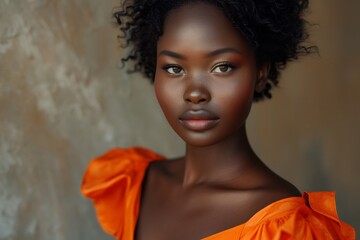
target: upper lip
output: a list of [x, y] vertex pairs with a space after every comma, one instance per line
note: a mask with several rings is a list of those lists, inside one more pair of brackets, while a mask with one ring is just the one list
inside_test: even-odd
[[201, 109], [199, 110], [188, 110], [183, 113], [180, 117], [180, 120], [216, 120], [220, 118], [213, 113], [207, 110]]

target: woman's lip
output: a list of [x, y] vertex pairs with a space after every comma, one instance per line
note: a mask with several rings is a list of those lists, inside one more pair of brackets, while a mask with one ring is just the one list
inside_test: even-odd
[[202, 109], [198, 109], [200, 110], [188, 110], [183, 113], [180, 117], [179, 119], [182, 120], [216, 120], [220, 118], [213, 113], [209, 111]]
[[197, 131], [204, 131], [209, 130], [216, 126], [219, 123], [220, 119], [208, 120], [210, 119], [191, 119], [183, 120], [185, 119], [180, 119], [180, 123], [190, 130]]
[[195, 110], [193, 109], [185, 111], [179, 118], [180, 123], [186, 127], [187, 129], [195, 131], [205, 131], [210, 129], [214, 127], [218, 124], [220, 120], [218, 116], [217, 116], [213, 113], [207, 110], [201, 109]]

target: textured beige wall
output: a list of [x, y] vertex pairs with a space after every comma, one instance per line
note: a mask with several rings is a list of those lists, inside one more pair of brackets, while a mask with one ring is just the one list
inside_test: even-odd
[[[19, 239], [67, 239], [109, 239], [101, 231], [96, 222], [91, 204], [79, 195], [79, 187], [83, 172], [90, 158], [114, 146], [142, 145], [163, 153], [170, 157], [181, 153], [183, 145], [167, 125], [158, 108], [150, 85], [138, 75], [129, 76], [118, 68], [120, 52], [116, 38], [117, 33], [111, 22], [111, 11], [117, 1], [75, 0], [52, 1], [42, 0], [1, 0], [0, 5], [0, 240]], [[358, 27], [360, 3], [356, 0], [348, 0], [345, 6], [341, 0], [313, 0], [310, 20], [320, 25], [313, 27], [313, 40], [320, 46], [321, 56], [307, 57], [291, 65], [283, 75], [281, 87], [275, 91], [273, 100], [257, 104], [254, 108], [248, 124], [250, 136], [255, 148], [267, 163], [304, 190], [336, 190], [338, 194], [338, 205], [340, 216], [360, 228], [360, 176], [360, 150], [359, 146], [360, 128], [359, 94], [360, 84], [360, 31]]]
[[0, 5], [0, 156], [0, 239], [32, 239], [36, 240], [43, 239], [75, 240], [80, 239], [100, 239], [103, 235], [96, 222], [90, 202], [82, 198], [78, 192], [83, 172], [90, 158], [114, 146], [144, 145], [166, 153], [176, 152], [180, 148], [177, 140], [163, 141], [169, 129], [159, 111], [152, 92], [152, 87], [138, 76], [131, 80], [117, 66], [120, 54], [116, 37], [117, 31], [111, 23], [111, 12], [115, 2], [106, 1], [101, 3], [97, 0], [59, 1], [27, 1], [1, 0]]

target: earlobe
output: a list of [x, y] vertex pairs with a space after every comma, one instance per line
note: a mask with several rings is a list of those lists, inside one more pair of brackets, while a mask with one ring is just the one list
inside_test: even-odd
[[263, 91], [265, 88], [268, 77], [270, 67], [268, 63], [265, 63], [259, 68], [257, 82], [255, 87], [255, 91], [259, 93], [263, 92]]

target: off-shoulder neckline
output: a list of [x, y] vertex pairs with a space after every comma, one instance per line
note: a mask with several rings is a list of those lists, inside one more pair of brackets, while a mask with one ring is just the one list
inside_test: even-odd
[[[295, 196], [293, 197], [289, 197], [278, 200], [267, 205], [258, 211], [251, 217], [246, 221], [233, 227], [228, 228], [210, 235], [206, 237], [201, 239], [202, 240], [211, 240], [214, 238], [220, 237], [222, 235], [230, 232], [239, 231], [239, 232], [247, 225], [256, 225], [260, 223], [261, 222], [265, 222], [268, 220], [273, 219], [271, 218], [275, 216], [269, 216], [268, 211], [269, 213], [268, 209], [273, 208], [277, 205], [281, 205], [285, 203], [290, 203], [292, 204], [291, 208], [295, 208], [301, 205], [305, 205], [305, 201], [303, 196]], [[279, 218], [283, 217], [289, 214], [284, 212], [285, 213], [281, 214], [277, 213], [275, 218]]]
[[[220, 237], [222, 235], [231, 232], [238, 231], [240, 232], [242, 228], [246, 226], [259, 224], [261, 222], [266, 221], [272, 219], [272, 215], [276, 215], [275, 219], [276, 218], [280, 218], [289, 214], [284, 212], [281, 215], [278, 211], [276, 214], [268, 214], [268, 209], [273, 208], [277, 205], [282, 205], [285, 203], [291, 203], [291, 210], [301, 205], [305, 205], [304, 192], [303, 196], [295, 196], [283, 198], [275, 201], [269, 204], [262, 208], [252, 215], [248, 220], [243, 223], [234, 226], [220, 231], [200, 239], [203, 240], [211, 240], [214, 238]], [[149, 168], [152, 163], [148, 163], [144, 170], [144, 175], [142, 181], [141, 187], [139, 190], [142, 196], [143, 185], [145, 177], [148, 173]], [[168, 159], [160, 159], [152, 162], [156, 162], [166, 160]], [[138, 205], [140, 206], [141, 203], [139, 199]]]
[[[113, 149], [101, 156], [92, 160], [88, 167], [83, 178], [81, 189], [83, 195], [93, 200], [96, 208], [98, 218], [101, 225], [105, 231], [114, 236], [120, 237], [124, 236], [128, 239], [133, 239], [133, 235], [136, 228], [136, 224], [139, 217], [140, 197], [145, 174], [148, 169], [151, 162], [164, 159], [164, 157], [144, 148], [133, 147], [126, 149]], [[335, 196], [335, 192], [304, 192], [302, 196], [296, 196], [284, 198], [273, 202], [258, 211], [249, 219], [245, 222], [202, 238], [204, 240], [230, 239], [235, 240], [242, 236], [249, 233], [258, 226], [262, 228], [269, 224], [278, 229], [278, 225], [287, 222], [287, 224], [283, 225], [284, 229], [289, 229], [293, 228], [294, 221], [299, 221], [298, 214], [304, 215], [300, 219], [308, 220], [306, 215], [317, 216], [317, 218], [329, 221], [329, 227], [340, 226], [342, 232], [343, 228], [347, 235], [355, 239], [354, 229], [350, 226], [339, 219], [336, 211]], [[129, 213], [127, 221], [124, 222], [126, 214], [120, 214], [116, 211], [112, 210], [118, 206], [119, 195], [117, 191], [108, 191], [109, 188], [115, 189], [116, 184], [124, 184], [124, 193], [123, 197], [132, 197], [127, 200], [132, 210]], [[117, 197], [111, 198], [115, 193]], [[271, 224], [276, 221], [275, 225]]]

